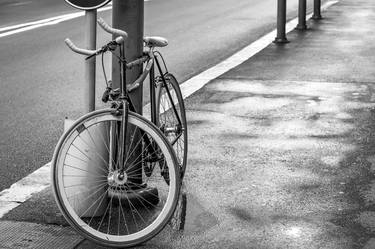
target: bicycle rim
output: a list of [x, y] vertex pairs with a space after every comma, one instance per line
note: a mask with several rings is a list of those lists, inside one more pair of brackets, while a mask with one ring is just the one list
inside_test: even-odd
[[[179, 192], [179, 171], [174, 153], [169, 144], [164, 137], [156, 127], [137, 114], [129, 113], [127, 150], [125, 152], [124, 173], [121, 177], [121, 168], [118, 164], [117, 150], [119, 125], [121, 119], [111, 114], [111, 110], [101, 110], [89, 114], [77, 121], [63, 136], [56, 147], [52, 163], [53, 188], [56, 201], [61, 211], [69, 223], [80, 233], [85, 237], [103, 245], [119, 247], [132, 246], [143, 242], [155, 236], [167, 223], [171, 217], [176, 206]], [[152, 155], [148, 154], [148, 158], [154, 158], [156, 166], [161, 161], [168, 166], [169, 183], [167, 184], [161, 173], [161, 167], [154, 167], [152, 173], [147, 177], [142, 169], [141, 150], [149, 150], [153, 149]], [[145, 136], [148, 136], [148, 146], [144, 146]]]
[[[167, 94], [166, 86], [159, 86], [156, 92], [156, 109], [158, 113], [156, 115], [158, 119], [157, 123], [160, 128], [165, 135], [172, 146], [175, 152], [182, 176], [184, 175], [186, 169], [187, 159], [188, 142], [187, 127], [186, 115], [185, 111], [184, 102], [179, 85], [175, 77], [172, 74], [168, 73], [165, 76], [168, 89], [170, 93], [171, 97]], [[178, 118], [175, 111], [172, 106], [175, 106], [177, 112]], [[178, 116], [181, 121], [181, 126], [179, 126]]]

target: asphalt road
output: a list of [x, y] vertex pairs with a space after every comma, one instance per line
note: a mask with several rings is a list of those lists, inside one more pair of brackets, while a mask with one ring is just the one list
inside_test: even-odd
[[[84, 18], [80, 17], [53, 25], [50, 25], [0, 38], [0, 114], [1, 118], [0, 149], [0, 191], [51, 160], [54, 147], [63, 130], [63, 117], [76, 118], [83, 113], [83, 58], [70, 52], [62, 42], [67, 36], [80, 45], [84, 45]], [[276, 10], [276, 2], [272, 0], [184, 0], [150, 0], [145, 3], [145, 34], [164, 36], [169, 40], [169, 47], [161, 49], [169, 64], [169, 70], [175, 73], [181, 83], [185, 80], [214, 65], [271, 30], [275, 28]], [[38, 0], [22, 1], [0, 0], [0, 29], [8, 26], [77, 11], [60, 0]], [[288, 18], [296, 17], [297, 0], [288, 1]], [[106, 21], [111, 22], [111, 10], [99, 13]], [[98, 45], [111, 37], [99, 31]], [[97, 90], [100, 96], [105, 84], [98, 83]], [[102, 75], [99, 70], [97, 82], [101, 82]]]

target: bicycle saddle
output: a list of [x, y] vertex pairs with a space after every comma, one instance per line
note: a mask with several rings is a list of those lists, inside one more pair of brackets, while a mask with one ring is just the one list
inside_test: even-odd
[[147, 37], [149, 36], [145, 36], [143, 39], [143, 42], [144, 40], [146, 46], [151, 47], [163, 47], [168, 45], [168, 40], [162, 37], [153, 36]]

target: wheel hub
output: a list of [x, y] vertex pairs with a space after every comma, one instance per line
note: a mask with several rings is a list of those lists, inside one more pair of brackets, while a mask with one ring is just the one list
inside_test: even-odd
[[117, 170], [113, 172], [111, 172], [109, 173], [107, 178], [109, 186], [115, 186], [124, 185], [127, 181], [128, 179], [128, 175], [124, 172], [119, 171], [121, 170]]

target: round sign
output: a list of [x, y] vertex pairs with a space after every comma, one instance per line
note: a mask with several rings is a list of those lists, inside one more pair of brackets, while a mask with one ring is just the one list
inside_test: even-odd
[[65, 0], [67, 3], [76, 8], [83, 10], [91, 10], [99, 8], [105, 5], [112, 0]]

